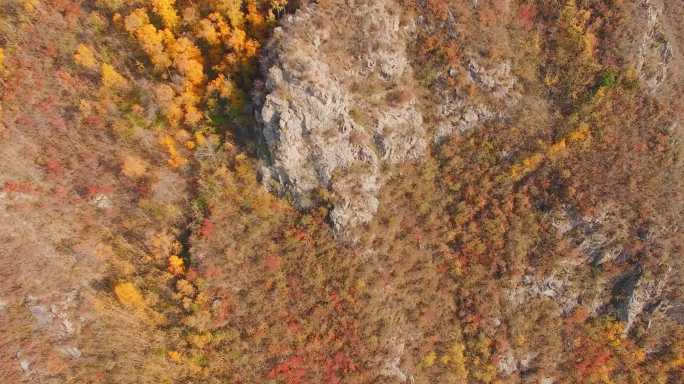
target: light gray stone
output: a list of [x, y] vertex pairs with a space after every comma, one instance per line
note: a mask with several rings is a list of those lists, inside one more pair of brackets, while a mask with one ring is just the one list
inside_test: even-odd
[[[385, 102], [376, 106], [371, 102], [376, 99], [384, 100], [387, 91], [381, 89], [360, 97], [351, 84], [360, 78], [373, 78], [389, 86], [412, 77], [406, 47], [413, 25], [400, 26], [398, 15], [391, 13], [384, 2], [360, 2], [356, 7], [359, 30], [373, 30], [368, 47], [347, 54], [357, 57], [352, 68], [340, 69], [328, 49], [332, 41], [323, 36], [310, 34], [297, 26], [319, 16], [317, 7], [313, 5], [299, 11], [289, 24], [282, 27], [288, 31], [276, 32], [265, 85], [264, 97], [257, 114], [261, 135], [267, 150], [267, 163], [262, 173], [264, 183], [282, 193], [290, 194], [299, 208], [306, 209], [314, 203], [317, 189], [327, 189], [333, 193], [334, 203], [331, 220], [336, 230], [342, 232], [371, 221], [378, 208], [377, 194], [384, 181], [380, 169], [383, 163], [395, 164], [418, 159], [426, 153], [429, 142], [421, 114], [413, 98], [392, 104]], [[349, 29], [347, 33], [357, 33], [355, 29]], [[341, 39], [349, 36], [336, 36]]]

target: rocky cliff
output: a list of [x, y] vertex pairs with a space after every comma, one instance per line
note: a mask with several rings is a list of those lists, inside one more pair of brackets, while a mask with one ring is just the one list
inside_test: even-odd
[[[266, 62], [267, 78], [258, 116], [264, 141], [268, 151], [268, 160], [264, 171], [266, 184], [291, 194], [299, 208], [309, 208], [320, 190], [332, 191], [334, 204], [330, 219], [338, 231], [370, 222], [378, 206], [377, 193], [385, 178], [381, 170], [383, 164], [395, 164], [419, 159], [427, 150], [429, 139], [415, 96], [415, 85], [406, 47], [415, 28], [413, 21], [401, 20], [393, 2], [378, 1], [346, 5], [341, 2], [332, 7], [322, 8], [312, 5], [287, 18], [282, 27], [276, 29]], [[322, 33], [311, 33], [313, 25], [333, 25]], [[340, 13], [334, 10], [347, 7], [355, 11]]]
[[[348, 2], [337, 1], [322, 7], [311, 5], [286, 18], [282, 26], [277, 28], [263, 65], [266, 76], [265, 86], [257, 95], [257, 116], [266, 150], [265, 183], [280, 192], [290, 194], [300, 208], [309, 209], [321, 190], [331, 191], [334, 208], [330, 216], [333, 225], [340, 232], [369, 222], [378, 208], [377, 192], [389, 175], [382, 167], [420, 160], [427, 152], [431, 143], [441, 141], [455, 133], [464, 132], [479, 123], [505, 116], [506, 107], [515, 105], [520, 95], [516, 88], [517, 81], [511, 70], [511, 62], [480, 64], [476, 58], [468, 59], [459, 70], [466, 74], [467, 82], [492, 95], [490, 103], [475, 102], [462, 92], [444, 92], [441, 105], [428, 105], [423, 93], [428, 92], [415, 77], [408, 46], [412, 44], [421, 19], [408, 17], [399, 13], [400, 6], [396, 1]], [[424, 122], [424, 112], [435, 108], [441, 121], [436, 128]], [[333, 27], [311, 31], [312, 25]], [[447, 75], [454, 75], [458, 69], [452, 68]]]

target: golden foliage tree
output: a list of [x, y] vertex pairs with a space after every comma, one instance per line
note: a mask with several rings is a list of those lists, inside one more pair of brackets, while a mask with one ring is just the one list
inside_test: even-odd
[[114, 289], [114, 293], [121, 304], [132, 307], [141, 308], [144, 306], [144, 299], [141, 293], [133, 283], [129, 282], [123, 282], [116, 285]]
[[96, 59], [93, 51], [87, 46], [83, 44], [79, 44], [77, 51], [74, 55], [74, 59], [76, 63], [88, 69], [93, 70], [97, 68], [98, 63]]
[[[202, 1], [194, 5], [190, 5], [179, 13], [174, 0], [147, 0], [142, 7], [136, 8], [125, 17], [123, 25], [125, 30], [136, 39], [158, 73], [166, 75], [171, 68], [181, 81], [165, 82], [162, 103], [165, 116], [172, 127], [184, 124], [189, 127], [200, 127], [206, 116], [201, 111], [204, 106], [214, 109], [227, 105], [228, 110], [217, 111], [222, 114], [228, 111], [241, 112], [244, 108], [244, 92], [237, 89], [248, 87], [254, 72], [254, 61], [261, 46], [260, 41], [266, 38], [268, 27], [274, 25], [275, 14], [282, 11], [287, 1], [237, 0]], [[155, 25], [149, 16], [151, 12], [160, 18], [162, 25]], [[210, 48], [202, 51], [200, 41], [208, 44]], [[235, 84], [234, 79], [240, 79], [240, 84]]]

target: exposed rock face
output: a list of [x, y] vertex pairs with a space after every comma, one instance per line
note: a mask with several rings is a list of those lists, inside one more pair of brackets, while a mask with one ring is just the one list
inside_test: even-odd
[[656, 1], [648, 0], [644, 0], [641, 5], [646, 22], [646, 27], [642, 37], [638, 51], [637, 62], [637, 68], [640, 78], [647, 86], [651, 91], [655, 93], [668, 76], [668, 67], [673, 58], [672, 45], [669, 38], [664, 31], [662, 20], [663, 6]]
[[522, 96], [516, 90], [517, 79], [511, 72], [511, 63], [506, 61], [487, 68], [474, 59], [470, 59], [465, 69], [467, 73], [467, 80], [489, 94], [497, 105], [491, 105], [487, 103], [475, 103], [463, 95], [445, 89], [446, 99], [440, 108], [440, 114], [446, 119], [437, 128], [435, 135], [435, 141], [440, 141], [455, 133], [461, 133], [469, 130], [479, 124], [503, 116], [502, 110], [509, 106], [514, 106]]
[[[539, 277], [527, 275], [522, 278], [520, 283], [507, 290], [507, 300], [514, 307], [521, 307], [533, 299], [549, 299], [556, 303], [561, 314], [568, 315], [581, 304], [592, 316], [609, 313], [624, 323], [624, 332], [628, 333], [638, 319], [647, 320], [667, 302], [663, 294], [672, 283], [672, 266], [662, 266], [662, 270], [656, 271], [646, 269], [639, 264], [634, 268], [617, 272], [611, 278], [595, 279], [590, 287], [581, 283], [588, 280], [586, 274], [593, 268], [606, 267], [619, 269], [630, 256], [630, 252], [619, 245], [637, 237], [647, 241], [649, 237], [658, 237], [659, 233], [635, 233], [627, 231], [627, 211], [614, 204], [607, 204], [591, 216], [582, 216], [577, 212], [570, 210], [553, 213], [552, 224], [560, 235], [573, 239], [574, 255], [566, 258], [550, 274]], [[670, 316], [677, 321], [677, 314], [670, 308]], [[505, 371], [506, 366], [504, 361], [499, 369]]]
[[619, 297], [617, 311], [618, 318], [625, 323], [625, 332], [628, 332], [638, 317], [643, 314], [647, 306], [658, 300], [665, 288], [668, 280], [670, 269], [667, 274], [656, 279], [652, 277], [647, 277], [647, 274], [637, 270], [627, 275], [620, 283], [618, 289]]
[[[399, 16], [391, 12], [392, 2], [361, 2], [350, 8], [357, 9], [343, 24], [353, 23], [359, 28], [343, 28], [338, 36], [311, 34], [308, 26], [331, 22], [330, 6], [324, 11], [313, 5], [300, 11], [275, 32], [271, 57], [267, 60], [268, 72], [264, 99], [257, 116], [262, 124], [262, 135], [271, 159], [264, 172], [266, 182], [274, 181], [280, 191], [290, 193], [300, 208], [310, 208], [318, 188], [332, 190], [335, 206], [330, 216], [337, 230], [355, 227], [371, 220], [378, 207], [377, 193], [384, 180], [379, 170], [383, 163], [395, 164], [417, 159], [425, 153], [429, 141], [414, 97], [404, 89], [412, 77], [406, 51], [412, 29], [412, 25], [401, 25]], [[338, 44], [344, 40], [354, 40], [357, 44]], [[358, 79], [365, 79], [366, 83], [358, 84]], [[349, 5], [340, 5], [348, 10]]]
[[[395, 10], [400, 8], [393, 0], [368, 2], [356, 1], [321, 7], [312, 4], [303, 8], [276, 30], [264, 66], [267, 79], [263, 90], [257, 91], [257, 118], [261, 126], [261, 135], [268, 153], [264, 156], [267, 160], [263, 171], [265, 184], [281, 193], [289, 193], [300, 208], [305, 209], [313, 205], [318, 189], [331, 191], [334, 206], [330, 218], [336, 230], [343, 232], [371, 221], [378, 207], [377, 194], [388, 175], [380, 170], [383, 165], [393, 165], [421, 159], [433, 141], [440, 141], [455, 133], [463, 132], [489, 120], [501, 117], [502, 107], [515, 105], [521, 96], [516, 87], [518, 82], [508, 61], [489, 65], [473, 59], [466, 61], [462, 69], [470, 83], [490, 94], [496, 104], [473, 102], [461, 93], [446, 97], [439, 110], [444, 120], [439, 126], [428, 128], [419, 105], [419, 87], [411, 66], [408, 47], [415, 39], [416, 20], [403, 20]], [[311, 26], [327, 25], [312, 34]], [[337, 6], [341, 12], [332, 12]]]

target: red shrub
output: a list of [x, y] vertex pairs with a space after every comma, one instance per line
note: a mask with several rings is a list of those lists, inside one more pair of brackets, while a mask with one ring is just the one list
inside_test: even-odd
[[283, 362], [277, 365], [268, 373], [267, 378], [271, 380], [278, 379], [282, 379], [287, 384], [297, 384], [302, 383], [307, 371], [303, 368], [304, 360], [301, 356], [292, 356]]
[[207, 218], [206, 217], [203, 221], [199, 232], [200, 232], [201, 237], [206, 238], [210, 237], [212, 234], [215, 228], [215, 226], [213, 222]]
[[597, 372], [600, 368], [604, 367], [611, 358], [612, 357], [610, 352], [606, 350], [602, 350], [594, 353], [588, 357], [577, 363], [575, 367], [577, 371], [577, 377], [582, 378], [586, 378]]
[[448, 14], [449, 10], [447, 0], [428, 0], [427, 4], [430, 11], [438, 18], [442, 20], [446, 20], [448, 18]]
[[12, 181], [8, 181], [4, 183], [3, 191], [7, 192], [20, 193], [36, 193], [38, 189], [29, 182]]
[[536, 15], [537, 15], [537, 7], [533, 4], [527, 4], [520, 7], [518, 14], [518, 21], [525, 29], [529, 30], [533, 27]]
[[325, 384], [337, 384], [341, 383], [341, 379], [339, 374], [343, 374], [351, 372], [356, 370], [355, 366], [350, 358], [344, 354], [338, 351], [335, 356], [326, 360], [325, 367]]
[[55, 175], [60, 175], [62, 174], [64, 170], [60, 162], [56, 160], [52, 159], [48, 160], [47, 159], [46, 166], [47, 170], [50, 174]]
[[87, 187], [87, 192], [88, 196], [92, 197], [96, 195], [101, 194], [105, 195], [110, 194], [113, 192], [113, 188], [109, 186], [91, 185]]
[[268, 271], [273, 272], [277, 271], [280, 267], [282, 262], [280, 257], [277, 255], [271, 254], [265, 257], [265, 265]]

